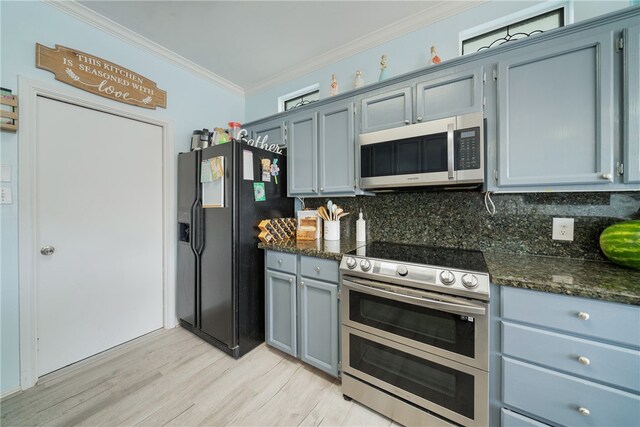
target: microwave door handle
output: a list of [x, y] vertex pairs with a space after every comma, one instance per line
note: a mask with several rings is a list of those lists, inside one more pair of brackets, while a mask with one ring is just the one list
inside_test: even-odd
[[448, 172], [448, 179], [451, 180], [455, 179], [454, 172], [454, 126], [451, 122], [447, 126], [447, 150]]
[[377, 288], [357, 284], [343, 279], [344, 286], [365, 293], [415, 305], [419, 305], [425, 307], [452, 313], [466, 315], [477, 315], [484, 316], [486, 312], [485, 308], [472, 305], [449, 303], [427, 298], [399, 294]]

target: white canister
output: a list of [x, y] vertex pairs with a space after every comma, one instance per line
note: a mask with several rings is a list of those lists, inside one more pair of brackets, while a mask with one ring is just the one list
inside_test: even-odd
[[328, 221], [324, 220], [324, 240], [340, 240], [340, 221]]

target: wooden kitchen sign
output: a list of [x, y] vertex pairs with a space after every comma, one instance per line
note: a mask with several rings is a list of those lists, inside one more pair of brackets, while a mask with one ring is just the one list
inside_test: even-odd
[[55, 73], [55, 79], [92, 93], [114, 100], [128, 104], [151, 109], [158, 107], [166, 108], [166, 91], [158, 89], [155, 83], [123, 67], [92, 55], [59, 45], [52, 49], [36, 42], [36, 67]]

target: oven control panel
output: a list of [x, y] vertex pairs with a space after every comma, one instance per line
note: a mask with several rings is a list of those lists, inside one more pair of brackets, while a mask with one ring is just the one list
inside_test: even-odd
[[488, 298], [489, 290], [489, 278], [487, 273], [453, 270], [439, 267], [386, 261], [354, 256], [344, 256], [339, 267], [345, 273], [358, 276], [372, 280], [383, 280], [408, 286], [425, 289], [464, 295], [472, 295], [477, 298]]

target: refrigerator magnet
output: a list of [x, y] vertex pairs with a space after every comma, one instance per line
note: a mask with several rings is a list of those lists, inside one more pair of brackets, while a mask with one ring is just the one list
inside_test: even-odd
[[271, 180], [271, 160], [262, 158], [261, 160], [262, 172], [262, 181], [265, 182], [270, 182]]
[[278, 182], [278, 177], [280, 169], [277, 163], [278, 163], [278, 158], [274, 159], [272, 164], [271, 165], [271, 174], [274, 178], [274, 181], [277, 186]]
[[265, 201], [266, 199], [265, 186], [263, 182], [259, 182], [255, 183], [255, 181], [253, 185], [254, 187], [254, 197], [255, 201]]

